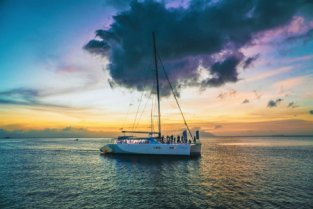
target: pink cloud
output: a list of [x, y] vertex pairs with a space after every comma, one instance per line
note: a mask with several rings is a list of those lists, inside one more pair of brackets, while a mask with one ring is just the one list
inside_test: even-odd
[[305, 17], [299, 16], [294, 16], [292, 20], [287, 25], [280, 27], [256, 34], [253, 43], [258, 45], [260, 44], [264, 44], [276, 42], [280, 42], [289, 38], [295, 37], [299, 36], [304, 35], [313, 29], [313, 21], [308, 21], [303, 18]]

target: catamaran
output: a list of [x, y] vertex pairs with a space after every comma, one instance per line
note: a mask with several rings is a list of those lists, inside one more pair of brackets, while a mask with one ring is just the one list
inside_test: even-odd
[[[100, 148], [100, 154], [135, 154], [158, 155], [167, 155], [190, 156], [197, 156], [201, 155], [201, 148], [200, 135], [198, 130], [194, 137], [191, 132], [181, 109], [176, 96], [175, 92], [165, 71], [162, 63], [157, 53], [155, 33], [152, 33], [154, 58], [155, 71], [156, 83], [156, 89], [158, 109], [158, 132], [150, 131], [126, 131], [124, 130], [122, 131], [123, 135], [115, 139], [113, 143], [109, 143]], [[161, 127], [160, 95], [159, 80], [158, 57], [163, 67], [165, 76], [168, 82], [174, 97], [177, 105], [180, 111], [185, 125], [189, 134], [189, 138], [186, 130], [184, 130], [182, 136], [175, 137], [172, 135], [166, 137], [162, 136]], [[146, 134], [149, 136], [143, 137], [137, 137], [132, 134]]]

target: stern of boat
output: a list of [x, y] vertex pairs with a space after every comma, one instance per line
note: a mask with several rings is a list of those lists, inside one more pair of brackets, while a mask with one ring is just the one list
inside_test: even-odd
[[201, 156], [201, 143], [195, 143], [197, 144], [192, 144], [190, 148], [190, 155], [193, 156]]

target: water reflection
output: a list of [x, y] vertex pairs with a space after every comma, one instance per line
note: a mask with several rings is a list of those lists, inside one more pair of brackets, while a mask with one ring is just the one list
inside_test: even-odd
[[[312, 139], [301, 139], [299, 143], [293, 138], [285, 139], [233, 138], [203, 139], [202, 154], [201, 158], [195, 158], [166, 156], [116, 155], [100, 156], [98, 149], [107, 141], [98, 139], [84, 139], [77, 141], [66, 139], [22, 140], [5, 141], [0, 143], [0, 197], [0, 208], [67, 208], [180, 208], [273, 208], [277, 207], [306, 208], [313, 208], [313, 163], [313, 152]], [[258, 146], [269, 141], [273, 146]]]

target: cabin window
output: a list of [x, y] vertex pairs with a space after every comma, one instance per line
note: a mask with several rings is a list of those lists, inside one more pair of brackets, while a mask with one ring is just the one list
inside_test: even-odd
[[161, 149], [161, 147], [157, 146], [158, 147], [154, 147], [154, 149]]
[[169, 149], [175, 149], [175, 147], [169, 147]]

